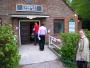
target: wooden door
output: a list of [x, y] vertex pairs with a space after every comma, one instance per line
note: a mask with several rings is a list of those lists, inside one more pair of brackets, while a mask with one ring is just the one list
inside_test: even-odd
[[30, 42], [30, 23], [28, 22], [20, 22], [20, 32], [21, 40], [21, 44], [29, 44]]

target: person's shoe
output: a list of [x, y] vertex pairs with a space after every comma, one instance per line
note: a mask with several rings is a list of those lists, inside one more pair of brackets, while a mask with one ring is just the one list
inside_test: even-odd
[[41, 50], [39, 51], [45, 51], [43, 50], [39, 49]]
[[36, 43], [33, 44], [36, 45]]

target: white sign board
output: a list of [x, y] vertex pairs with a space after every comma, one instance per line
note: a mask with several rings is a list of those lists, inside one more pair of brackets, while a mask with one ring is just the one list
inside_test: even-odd
[[43, 12], [43, 6], [41, 5], [31, 5], [27, 4], [29, 5], [23, 4], [17, 4], [16, 7], [16, 11], [28, 11], [39, 12]]

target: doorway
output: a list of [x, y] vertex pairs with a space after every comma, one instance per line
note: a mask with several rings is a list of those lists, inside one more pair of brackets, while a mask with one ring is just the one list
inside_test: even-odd
[[39, 21], [32, 21], [28, 20], [30, 21], [20, 21], [20, 37], [21, 45], [24, 44], [30, 44], [34, 42], [34, 35], [33, 32], [34, 34], [33, 30], [35, 22], [37, 22], [39, 25]]

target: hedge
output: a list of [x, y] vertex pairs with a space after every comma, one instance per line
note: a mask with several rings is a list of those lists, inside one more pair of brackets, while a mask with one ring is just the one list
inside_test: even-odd
[[[62, 56], [60, 57], [61, 61], [68, 67], [71, 68], [76, 68], [75, 58], [76, 54], [76, 51], [78, 43], [80, 37], [78, 33], [62, 33], [61, 32], [60, 37], [63, 42], [63, 44], [60, 50], [59, 48], [57, 52]], [[86, 35], [90, 42], [90, 31], [86, 30], [85, 31]]]
[[60, 50], [58, 51], [61, 56], [60, 58], [63, 63], [70, 68], [75, 68], [75, 57], [76, 51], [77, 43], [79, 39], [79, 35], [76, 33], [61, 33], [60, 36], [61, 40], [62, 38], [63, 44]]
[[13, 33], [13, 31], [11, 27], [12, 26], [6, 25], [5, 26], [1, 26], [0, 29], [0, 68], [20, 68], [18, 67], [19, 65], [19, 60], [20, 58], [18, 49], [17, 44], [16, 38], [15, 37]]

